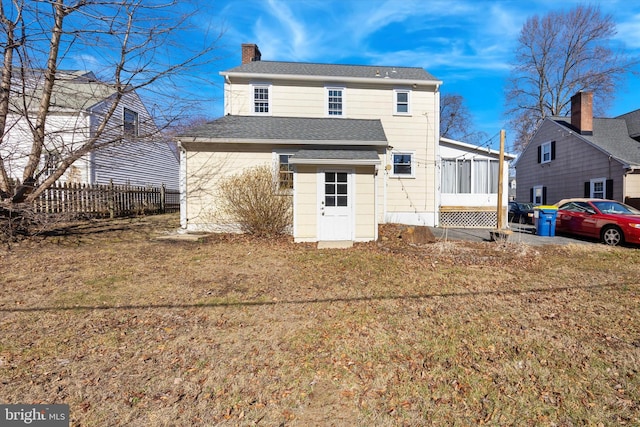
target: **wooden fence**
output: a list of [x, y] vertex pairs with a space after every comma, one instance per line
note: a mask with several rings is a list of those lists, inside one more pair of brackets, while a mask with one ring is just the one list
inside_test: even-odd
[[56, 214], [69, 214], [75, 216], [98, 217], [117, 217], [141, 214], [155, 214], [175, 212], [179, 211], [180, 205], [180, 193], [176, 190], [170, 190], [163, 187], [143, 187], [111, 184], [107, 185], [65, 184], [56, 184], [43, 192], [38, 199], [34, 201], [33, 206], [36, 212]]

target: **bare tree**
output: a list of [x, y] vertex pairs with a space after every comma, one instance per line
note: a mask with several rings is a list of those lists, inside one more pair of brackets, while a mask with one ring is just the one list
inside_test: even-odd
[[635, 63], [622, 52], [611, 48], [609, 42], [616, 32], [616, 27], [611, 15], [602, 14], [598, 6], [579, 5], [567, 12], [551, 12], [542, 17], [534, 16], [527, 20], [521, 30], [506, 91], [507, 114], [516, 133], [515, 149], [521, 150], [527, 145], [540, 121], [549, 116], [565, 116], [570, 112], [570, 97], [579, 91], [586, 90], [594, 92], [594, 109], [596, 114], [602, 114], [611, 102], [616, 88]]
[[[211, 38], [190, 34], [189, 20], [193, 13], [183, 13], [185, 2], [170, 0], [163, 2], [139, 0], [14, 0], [0, 3], [0, 46], [3, 56], [0, 96], [0, 192], [5, 205], [32, 201], [57, 180], [77, 161], [91, 152], [132, 139], [117, 112], [122, 111], [122, 101], [144, 92], [162, 106], [162, 111], [151, 111], [149, 116], [156, 116], [153, 124], [140, 124], [141, 133], [135, 135], [137, 141], [156, 139], [161, 131], [185, 111], [178, 108], [187, 106], [177, 94], [180, 89], [176, 83], [181, 77], [215, 60], [213, 56], [220, 33]], [[50, 124], [51, 110], [66, 108], [59, 103], [62, 98], [74, 100], [76, 109], [97, 108], [98, 123], [81, 126], [77, 121], [54, 131]], [[96, 73], [73, 74], [64, 70], [65, 64], [75, 64], [82, 55], [99, 68]], [[20, 144], [28, 146], [26, 150], [12, 145], [7, 135], [22, 129]], [[46, 165], [47, 154], [54, 147], [57, 157], [55, 164]], [[86, 98], [104, 98], [98, 107], [81, 101]], [[55, 134], [74, 131], [72, 143]], [[162, 116], [160, 126], [156, 126], [159, 112]], [[83, 86], [76, 85], [82, 79]]]
[[465, 142], [474, 143], [478, 143], [487, 136], [482, 132], [474, 130], [472, 117], [468, 109], [464, 103], [464, 98], [458, 94], [442, 94], [440, 101], [440, 125], [441, 135], [444, 137]]

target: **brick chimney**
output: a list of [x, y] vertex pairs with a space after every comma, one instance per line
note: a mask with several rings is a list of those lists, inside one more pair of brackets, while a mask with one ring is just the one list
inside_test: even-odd
[[246, 64], [252, 62], [261, 60], [261, 52], [256, 44], [242, 44], [242, 64]]
[[593, 135], [593, 92], [584, 92], [580, 91], [571, 98], [571, 125], [577, 129], [582, 135]]

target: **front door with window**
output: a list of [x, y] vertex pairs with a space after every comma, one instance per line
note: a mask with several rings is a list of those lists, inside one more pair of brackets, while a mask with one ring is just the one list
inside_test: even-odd
[[322, 170], [319, 174], [319, 189], [318, 193], [319, 197], [318, 203], [319, 207], [318, 235], [320, 240], [328, 241], [347, 240], [353, 240], [353, 204], [352, 185], [353, 175], [352, 171], [342, 170]]

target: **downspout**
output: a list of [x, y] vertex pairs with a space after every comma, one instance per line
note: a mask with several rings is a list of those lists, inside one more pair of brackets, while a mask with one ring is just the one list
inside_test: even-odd
[[180, 202], [180, 226], [182, 232], [186, 232], [188, 224], [187, 207], [187, 158], [185, 149], [179, 140], [178, 144], [178, 148], [180, 156], [179, 171], [179, 180]]
[[440, 110], [440, 99], [439, 84], [436, 84], [434, 95], [434, 112], [436, 116], [436, 120], [434, 120], [435, 146], [434, 147], [434, 183], [433, 187], [434, 193], [434, 204], [433, 208], [434, 212], [434, 225], [435, 227], [439, 226], [440, 214], [439, 208], [441, 201], [440, 186], [440, 182], [439, 178], [440, 174], [439, 162], [438, 161], [440, 157], [439, 143], [440, 137], [440, 120], [439, 116]]

